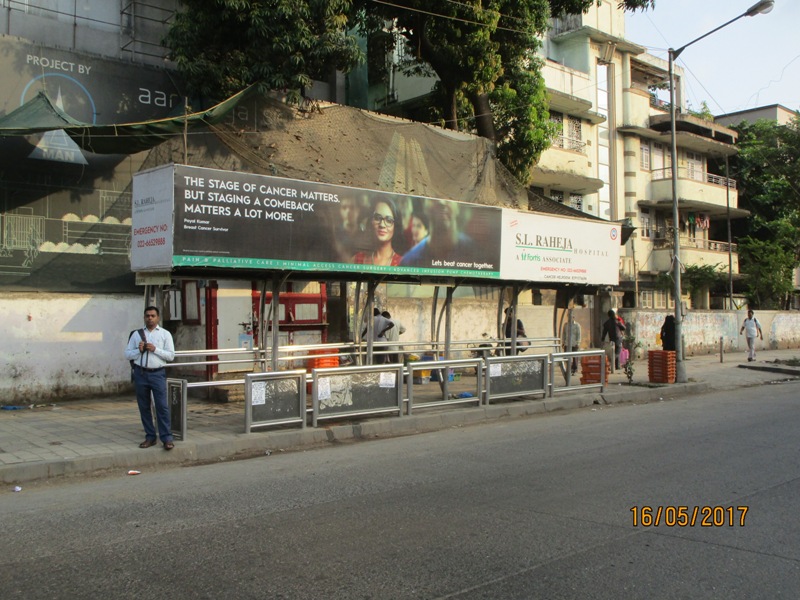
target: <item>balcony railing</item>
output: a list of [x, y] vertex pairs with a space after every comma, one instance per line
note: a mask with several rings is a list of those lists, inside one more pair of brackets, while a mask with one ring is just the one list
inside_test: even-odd
[[[678, 179], [689, 179], [723, 187], [727, 184], [732, 190], [737, 188], [736, 180], [694, 169], [684, 167], [678, 169]], [[671, 179], [672, 175], [672, 169], [668, 168], [656, 169], [651, 170], [652, 181]]]
[[[681, 248], [689, 248], [727, 253], [729, 248], [728, 242], [687, 237], [681, 236], [680, 241]], [[672, 249], [673, 245], [673, 238], [653, 238], [653, 246], [654, 250]], [[731, 252], [738, 252], [738, 246], [733, 242], [730, 246]]]
[[669, 111], [671, 104], [667, 101], [661, 100], [658, 96], [654, 94], [650, 94], [650, 106], [651, 106], [660, 110]]
[[585, 154], [586, 143], [579, 139], [567, 137], [567, 136], [560, 135], [553, 138], [552, 143], [552, 148], [557, 148], [575, 151]]

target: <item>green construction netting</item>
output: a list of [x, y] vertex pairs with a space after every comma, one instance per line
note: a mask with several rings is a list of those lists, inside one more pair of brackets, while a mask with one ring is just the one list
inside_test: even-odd
[[94, 125], [77, 121], [52, 104], [43, 92], [0, 119], [0, 136], [22, 136], [54, 130], [64, 130], [73, 141], [84, 150], [99, 154], [131, 154], [149, 149], [187, 130], [219, 123], [236, 104], [252, 90], [252, 86], [207, 110], [174, 117], [131, 123]]

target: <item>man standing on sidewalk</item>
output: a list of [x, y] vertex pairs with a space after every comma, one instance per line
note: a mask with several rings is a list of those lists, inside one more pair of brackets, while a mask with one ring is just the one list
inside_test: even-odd
[[747, 315], [740, 330], [740, 336], [744, 331], [748, 349], [748, 362], [755, 361], [755, 352], [756, 338], [759, 337], [763, 342], [763, 333], [759, 321], [754, 316], [753, 310], [748, 310]]
[[170, 425], [170, 413], [167, 401], [165, 364], [174, 360], [175, 351], [171, 333], [159, 326], [159, 310], [154, 306], [148, 306], [144, 312], [145, 328], [132, 333], [125, 351], [125, 357], [133, 362], [134, 380], [139, 411], [146, 437], [139, 447], [146, 448], [156, 445], [157, 441], [151, 406], [151, 395], [155, 405], [159, 436], [166, 451], [175, 447]]

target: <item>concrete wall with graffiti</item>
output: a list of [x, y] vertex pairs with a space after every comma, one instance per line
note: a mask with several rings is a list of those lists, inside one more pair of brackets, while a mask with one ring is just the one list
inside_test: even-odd
[[[691, 311], [684, 317], [683, 326], [684, 347], [687, 355], [719, 353], [721, 338], [724, 352], [744, 352], [746, 348], [746, 341], [739, 331], [746, 316], [746, 310], [738, 311]], [[777, 349], [800, 348], [800, 312], [758, 311], [754, 314], [761, 324], [764, 337], [763, 345], [759, 340], [758, 349]], [[624, 309], [620, 312], [637, 340], [642, 344], [642, 352], [661, 348], [660, 339], [660, 330], [666, 316], [672, 312], [662, 311], [628, 310]]]

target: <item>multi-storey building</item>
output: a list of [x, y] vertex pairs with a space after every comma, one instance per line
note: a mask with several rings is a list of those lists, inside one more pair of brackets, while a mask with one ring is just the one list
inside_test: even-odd
[[[3, 168], [0, 180], [0, 295], [6, 317], [4, 337], [21, 341], [9, 350], [10, 375], [0, 383], [10, 399], [36, 393], [53, 395], [116, 390], [126, 381], [126, 362], [117, 359], [129, 330], [140, 324], [142, 294], [129, 267], [131, 175], [166, 159], [146, 153], [96, 154], [81, 151], [62, 131], [0, 140]], [[532, 171], [531, 197], [545, 200], [569, 214], [625, 222], [637, 229], [625, 245], [620, 266], [621, 286], [597, 305], [667, 308], [670, 296], [656, 285], [658, 273], [668, 272], [671, 258], [671, 214], [668, 112], [655, 90], [666, 80], [665, 64], [624, 38], [624, 16], [614, 2], [604, 2], [584, 14], [555, 21], [543, 47], [544, 75], [550, 97], [552, 119], [560, 124], [560, 133]], [[0, 93], [0, 116], [7, 115], [43, 91], [56, 107], [86, 124], [115, 124], [161, 118], [181, 110], [185, 101], [180, 85], [165, 64], [166, 51], [160, 44], [179, 0], [62, 3], [51, 0], [7, 0], [0, 11], [3, 89]], [[736, 255], [723, 233], [725, 218], [738, 216], [735, 185], [722, 177], [724, 158], [734, 152], [735, 133], [681, 111], [678, 126], [682, 261], [737, 266]], [[318, 87], [319, 98], [389, 112], [431, 90], [431, 79], [404, 80], [398, 73], [375, 74], [372, 62], [363, 73], [354, 73], [347, 87], [341, 77]], [[174, 312], [194, 322], [217, 318], [217, 313], [207, 316], [209, 288], [201, 282], [168, 290]], [[237, 328], [252, 316], [250, 291], [231, 290], [246, 312], [231, 318]], [[499, 292], [484, 288], [469, 288], [473, 300], [495, 306]], [[395, 298], [407, 298], [409, 308], [422, 288], [392, 290]], [[548, 301], [536, 290], [527, 293], [530, 306]], [[423, 152], [412, 144], [408, 148], [412, 168]], [[179, 162], [187, 157], [184, 153], [165, 158]], [[113, 357], [99, 364], [86, 357]], [[702, 306], [708, 303], [701, 293], [695, 300]], [[198, 339], [184, 339], [188, 348]]]
[[[666, 61], [646, 53], [645, 49], [625, 38], [624, 13], [614, 1], [594, 4], [587, 13], [554, 19], [542, 47], [543, 73], [549, 95], [551, 120], [557, 123], [559, 132], [532, 170], [531, 192], [601, 219], [624, 221], [636, 229], [624, 248], [620, 266], [620, 281], [618, 306], [665, 309], [674, 306], [669, 288], [659, 284], [659, 275], [671, 271], [673, 250], [671, 140]], [[726, 159], [736, 153], [736, 132], [685, 110], [682, 69], [676, 68], [678, 175], [678, 206], [680, 219], [681, 261], [686, 265], [716, 265], [722, 273], [739, 273], [736, 247], [728, 237], [728, 220], [747, 216], [748, 212], [738, 209], [736, 182], [726, 177]], [[409, 86], [397, 75], [374, 86], [370, 94], [376, 99], [368, 108], [402, 113], [401, 109], [386, 106], [384, 98], [414, 106], [414, 96], [424, 89], [417, 76]], [[723, 308], [725, 292], [713, 297], [707, 288], [682, 300], [697, 308]]]

